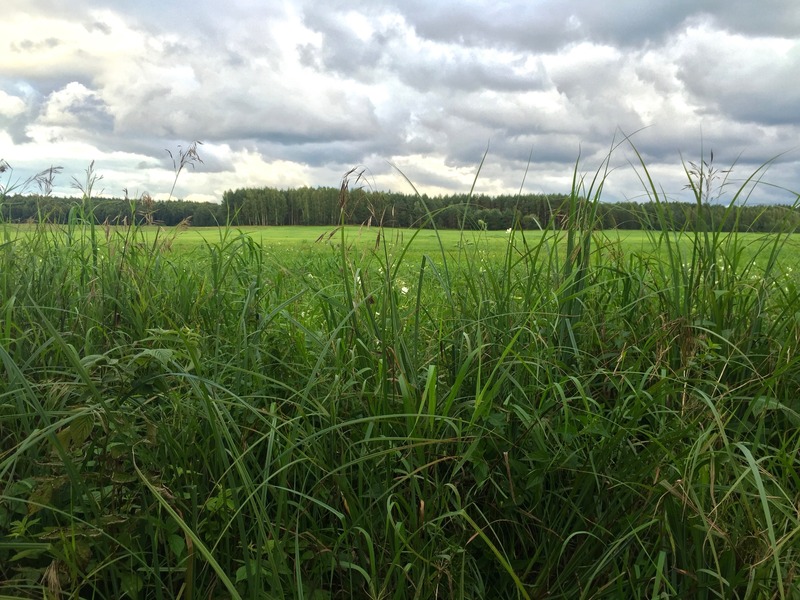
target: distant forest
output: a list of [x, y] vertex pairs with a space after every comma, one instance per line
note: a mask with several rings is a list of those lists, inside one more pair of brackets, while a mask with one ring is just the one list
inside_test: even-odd
[[[459, 194], [443, 196], [417, 195], [356, 189], [343, 192], [338, 188], [326, 187], [282, 190], [264, 187], [239, 189], [225, 192], [221, 204], [180, 200], [156, 201], [146, 196], [136, 201], [111, 198], [80, 199], [35, 195], [0, 196], [0, 215], [5, 222], [37, 222], [67, 223], [71, 211], [81, 208], [85, 214], [93, 214], [97, 223], [126, 224], [133, 222], [173, 226], [184, 221], [199, 227], [229, 224], [234, 226], [335, 225], [340, 223], [342, 200], [346, 224], [370, 224], [404, 228], [422, 226], [431, 227], [426, 215], [432, 214], [436, 227], [499, 230], [520, 226], [525, 229], [564, 225], [570, 195], [537, 194], [492, 196]], [[667, 221], [673, 229], [713, 229], [766, 232], [800, 226], [800, 209], [784, 205], [736, 207], [728, 211], [726, 206], [671, 202], [665, 204], [624, 202], [620, 203], [600, 203], [597, 207], [596, 229], [660, 229], [659, 210], [666, 209]]]

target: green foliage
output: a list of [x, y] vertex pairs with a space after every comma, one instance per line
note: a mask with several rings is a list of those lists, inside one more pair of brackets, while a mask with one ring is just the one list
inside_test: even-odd
[[[418, 230], [333, 228], [316, 245], [284, 247], [231, 228], [182, 251], [170, 251], [176, 234], [140, 227], [134, 204], [125, 227], [102, 227], [88, 195], [70, 211], [62, 227], [42, 222], [30, 231], [0, 223], [0, 595], [13, 597], [181, 598], [733, 598], [798, 598], [800, 390], [800, 303], [791, 228], [768, 235], [726, 234], [724, 224], [736, 208], [696, 232], [662, 199], [642, 163], [639, 170], [651, 196], [648, 238], [638, 245], [601, 230], [604, 165], [591, 180], [582, 178], [576, 163], [574, 187], [561, 217], [534, 234], [520, 226], [525, 213], [506, 234], [464, 230], [450, 237], [438, 230], [436, 203], [419, 196]], [[339, 226], [357, 209], [364, 194], [344, 184], [335, 199]], [[700, 212], [708, 205], [708, 169], [686, 168]], [[459, 218], [481, 199], [465, 197]]]
[[[199, 227], [214, 227], [223, 224], [239, 227], [258, 226], [337, 226], [344, 215], [344, 224], [406, 228], [435, 227], [440, 229], [501, 231], [510, 228], [521, 228], [531, 231], [552, 227], [569, 230], [568, 220], [577, 199], [582, 211], [594, 212], [593, 228], [598, 229], [661, 231], [664, 226], [672, 231], [709, 229], [724, 232], [771, 232], [800, 225], [800, 213], [796, 207], [783, 205], [748, 206], [743, 196], [739, 205], [721, 204], [718, 197], [698, 208], [695, 203], [678, 202], [652, 198], [646, 202], [627, 202], [615, 203], [595, 202], [581, 189], [576, 199], [570, 194], [528, 194], [495, 196], [459, 194], [432, 197], [425, 195], [373, 191], [361, 188], [352, 189], [345, 215], [340, 214], [339, 189], [330, 187], [282, 189], [265, 187], [227, 190], [220, 203], [175, 200], [153, 201], [147, 195], [132, 204], [130, 199], [94, 197], [90, 195], [82, 200], [53, 197], [46, 194], [7, 193], [0, 203], [0, 217], [7, 222], [21, 223], [43, 221], [59, 224], [66, 224], [71, 209], [81, 203], [86, 213], [94, 215], [97, 224], [118, 225], [155, 223], [169, 228], [183, 223]], [[48, 172], [47, 178], [57, 174]]]

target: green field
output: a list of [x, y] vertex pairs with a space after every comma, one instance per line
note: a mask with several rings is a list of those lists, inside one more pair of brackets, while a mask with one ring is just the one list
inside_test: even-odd
[[[346, 245], [353, 250], [374, 251], [379, 240], [382, 252], [385, 245], [390, 252], [401, 251], [415, 259], [426, 255], [435, 258], [440, 257], [443, 249], [448, 258], [458, 259], [458, 254], [467, 255], [470, 248], [477, 247], [500, 260], [508, 247], [510, 239], [517, 247], [536, 245], [552, 232], [539, 230], [495, 231], [467, 231], [423, 229], [401, 229], [349, 226], [344, 228]], [[190, 228], [143, 226], [137, 229], [137, 243], [150, 245], [177, 254], [206, 249], [209, 244], [218, 244], [226, 238], [246, 236], [268, 252], [288, 254], [298, 252], [325, 252], [325, 248], [339, 245], [342, 241], [340, 228], [296, 226], [219, 228], [215, 227]], [[593, 233], [594, 245], [624, 252], [645, 255], [660, 251], [669, 252], [658, 240], [662, 232], [635, 230], [601, 230]], [[772, 236], [759, 233], [719, 233], [717, 242], [721, 244], [730, 239], [738, 245], [746, 258], [767, 259], [767, 254], [760, 251], [763, 242]], [[781, 261], [794, 269], [800, 264], [800, 235], [788, 235], [780, 241], [784, 247], [780, 257]], [[107, 232], [101, 226], [98, 230], [99, 245], [104, 245], [107, 238], [113, 241], [124, 240], [130, 231], [122, 227], [110, 227]], [[695, 234], [691, 232], [673, 232], [668, 235], [686, 252], [690, 252]], [[36, 233], [38, 227], [31, 225], [9, 225], [6, 230], [12, 239]], [[566, 236], [561, 236], [561, 243], [565, 246]]]
[[0, 597], [78, 598], [800, 598], [800, 296], [797, 240], [791, 232], [770, 235], [563, 230], [479, 232], [293, 228], [211, 229], [105, 228], [79, 216], [64, 226], [0, 226]]

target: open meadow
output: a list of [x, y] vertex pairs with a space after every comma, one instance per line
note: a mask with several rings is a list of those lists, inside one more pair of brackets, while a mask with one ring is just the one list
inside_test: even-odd
[[800, 0], [360, 0], [0, 0], [0, 538], [0, 600], [800, 600]]
[[294, 228], [211, 229], [105, 228], [78, 214], [65, 226], [0, 226], [0, 597], [52, 598], [800, 598], [800, 253], [793, 233], [641, 232], [592, 231], [590, 216], [575, 212], [563, 230], [464, 231]]

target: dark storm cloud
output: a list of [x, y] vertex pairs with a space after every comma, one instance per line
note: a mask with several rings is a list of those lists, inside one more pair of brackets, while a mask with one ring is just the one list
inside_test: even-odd
[[613, 3], [600, 3], [590, 0], [555, 0], [524, 2], [494, 2], [489, 5], [448, 0], [434, 4], [418, 0], [396, 4], [421, 37], [469, 46], [501, 47], [538, 52], [553, 52], [567, 45], [588, 40], [620, 46], [637, 46], [649, 41], [659, 41], [679, 26], [692, 14], [700, 13], [693, 2], [660, 0], [644, 3], [637, 0], [626, 0]]
[[695, 95], [706, 111], [720, 112], [736, 120], [767, 125], [790, 125], [800, 123], [800, 88], [793, 83], [800, 80], [800, 42], [796, 41], [785, 49], [765, 44], [754, 45], [744, 38], [733, 38], [723, 45], [721, 36], [715, 40], [702, 41], [689, 51], [680, 63], [679, 76], [688, 91]]
[[424, 91], [451, 89], [456, 90], [493, 89], [505, 91], [520, 91], [543, 88], [547, 79], [541, 64], [536, 64], [534, 69], [526, 69], [521, 57], [510, 62], [492, 57], [476, 49], [465, 49], [457, 54], [432, 55], [430, 49], [410, 47], [403, 33], [393, 20], [382, 26], [379, 20], [374, 23], [376, 30], [364, 35], [359, 35], [358, 25], [354, 25], [346, 14], [326, 13], [315, 9], [306, 12], [303, 23], [324, 37], [319, 49], [307, 44], [297, 47], [304, 65], [318, 69], [335, 72], [367, 82], [374, 82], [390, 74], [417, 90]]
[[714, 20], [723, 29], [748, 35], [761, 36], [774, 36], [790, 38], [796, 38], [800, 33], [800, 9], [796, 2], [784, 0], [762, 0], [758, 2], [727, 2], [718, 0], [711, 3], [710, 10]]
[[716, 22], [721, 28], [753, 35], [773, 35], [795, 37], [800, 30], [800, 11], [794, 2], [783, 0], [767, 0], [763, 2], [730, 2], [719, 0], [700, 2], [693, 0], [653, 0], [646, 3], [636, 0], [618, 0], [612, 3], [592, 0], [552, 0], [521, 2], [466, 3], [460, 0], [445, 0], [433, 3], [421, 0], [406, 1], [393, 3], [423, 38], [471, 46], [505, 47], [540, 52], [553, 52], [567, 45], [583, 41], [593, 41], [620, 47], [628, 47], [663, 43], [666, 38], [686, 26], [709, 20]]
[[314, 8], [305, 11], [303, 18], [304, 24], [311, 29], [322, 34], [323, 41], [319, 50], [308, 44], [298, 46], [303, 63], [321, 70], [337, 72], [347, 76], [363, 77], [370, 81], [376, 75], [375, 71], [385, 59], [387, 63], [391, 50], [386, 48], [392, 43], [392, 39], [399, 37], [397, 32], [390, 28], [382, 31], [374, 32], [365, 39], [360, 39], [358, 30], [348, 21], [347, 16]]
[[357, 164], [364, 162], [365, 157], [373, 155], [374, 148], [369, 147], [373, 144], [365, 143], [354, 143], [335, 140], [328, 143], [320, 143], [298, 144], [287, 146], [275, 141], [270, 140], [257, 143], [257, 147], [263, 157], [270, 160], [287, 160], [313, 166], [322, 166], [335, 167], [344, 170]]
[[486, 89], [514, 92], [543, 89], [546, 76], [540, 68], [531, 73], [518, 74], [508, 65], [492, 64], [481, 60], [479, 56], [468, 55], [454, 59], [446, 59], [439, 61], [421, 60], [397, 69], [401, 81], [417, 90], [424, 92], [442, 90], [450, 90], [458, 92]]

